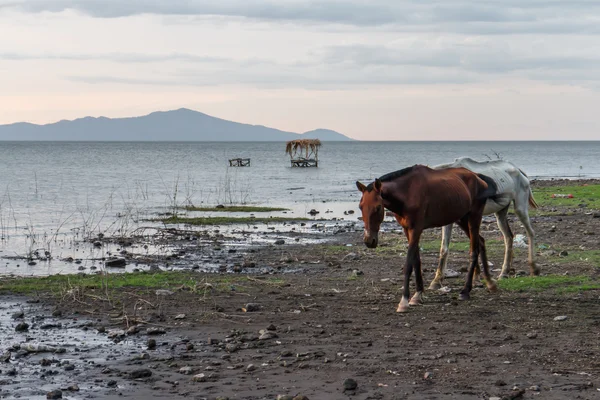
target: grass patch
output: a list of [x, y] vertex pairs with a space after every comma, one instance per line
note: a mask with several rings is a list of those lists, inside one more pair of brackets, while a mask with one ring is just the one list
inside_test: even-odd
[[194, 272], [164, 271], [155, 273], [143, 272], [101, 275], [54, 275], [46, 277], [6, 278], [0, 281], [0, 293], [26, 294], [33, 293], [55, 293], [77, 287], [83, 289], [102, 289], [108, 287], [109, 290], [116, 290], [124, 288], [151, 289], [176, 289], [183, 288], [196, 289], [198, 284], [210, 283], [217, 290], [227, 289], [233, 284], [242, 284], [251, 281], [277, 286], [285, 286], [285, 280], [273, 278], [265, 279], [236, 275], [211, 276], [209, 280], [203, 275]]
[[24, 293], [39, 292], [51, 292], [70, 287], [76, 287], [96, 289], [100, 289], [107, 284], [109, 288], [117, 289], [127, 287], [160, 288], [169, 288], [185, 286], [193, 286], [197, 281], [198, 275], [194, 275], [190, 273], [168, 272], [162, 272], [152, 273], [140, 272], [138, 273], [128, 273], [104, 275], [54, 275], [46, 277], [38, 277], [16, 278], [3, 279], [0, 283], [0, 292]]
[[155, 220], [167, 224], [183, 224], [204, 226], [205, 225], [217, 225], [240, 224], [247, 224], [249, 225], [263, 223], [278, 223], [298, 221], [306, 221], [310, 219], [306, 218], [298, 218], [276, 217], [264, 218], [242, 217], [189, 217], [171, 216], [171, 217]]
[[561, 288], [570, 287], [574, 290], [580, 290], [585, 285], [589, 285], [591, 280], [588, 276], [566, 276], [548, 275], [550, 276], [529, 277], [519, 277], [500, 280], [496, 282], [501, 289], [511, 291], [538, 291], [553, 288]]
[[[580, 203], [586, 204], [586, 207], [596, 209], [600, 209], [600, 185], [589, 185], [585, 186], [577, 185], [569, 185], [565, 186], [545, 187], [533, 189], [534, 197], [537, 203], [541, 206], [552, 206], [571, 207], [578, 208]], [[552, 194], [572, 194], [574, 198], [552, 198]]]
[[247, 206], [227, 206], [219, 208], [217, 207], [205, 207], [187, 206], [182, 208], [187, 211], [212, 212], [246, 212], [250, 213], [255, 212], [268, 212], [289, 211], [289, 209], [277, 207], [269, 207]]
[[578, 262], [584, 262], [600, 268], [600, 250], [569, 250], [568, 255], [564, 256], [555, 256], [553, 260], [554, 261], [561, 264], [567, 263]]

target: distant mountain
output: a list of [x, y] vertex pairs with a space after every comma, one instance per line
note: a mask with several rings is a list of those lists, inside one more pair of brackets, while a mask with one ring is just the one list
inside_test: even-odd
[[183, 108], [178, 110], [155, 112], [145, 116], [124, 118], [86, 117], [73, 120], [63, 120], [55, 123], [40, 125], [23, 122], [0, 126], [0, 140], [23, 141], [285, 141], [302, 138], [317, 138], [323, 141], [348, 141], [352, 139], [332, 130], [318, 129], [301, 134], [283, 131], [259, 125], [253, 125], [234, 122], [210, 116], [200, 112]]

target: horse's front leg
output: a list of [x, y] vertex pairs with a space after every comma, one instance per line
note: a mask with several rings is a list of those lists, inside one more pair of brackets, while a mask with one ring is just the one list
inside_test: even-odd
[[459, 221], [459, 225], [465, 230], [467, 231], [470, 239], [470, 264], [464, 288], [459, 295], [459, 300], [469, 300], [473, 284], [473, 280], [476, 268], [478, 267], [478, 263], [480, 242], [479, 231], [479, 225], [473, 215], [469, 215], [471, 216], [464, 218]]
[[[402, 298], [397, 308], [397, 312], [407, 312], [410, 305], [422, 304], [423, 281], [422, 277], [419, 250], [419, 239], [421, 234], [421, 230], [409, 229], [406, 236], [409, 237], [409, 243], [405, 268], [404, 271], [404, 285]], [[412, 299], [409, 302], [410, 292], [410, 279], [413, 269], [415, 270], [416, 282], [416, 292]]]
[[431, 283], [429, 287], [430, 290], [437, 290], [441, 288], [447, 262], [449, 252], [449, 248], [452, 232], [453, 223], [442, 227], [442, 237], [440, 253], [439, 262], [435, 277]]

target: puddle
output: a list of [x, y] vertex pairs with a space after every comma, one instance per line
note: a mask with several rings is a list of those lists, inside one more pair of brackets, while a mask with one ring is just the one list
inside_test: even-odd
[[[63, 390], [63, 398], [70, 399], [87, 397], [91, 394], [107, 393], [107, 380], [100, 374], [106, 364], [117, 364], [131, 358], [131, 354], [138, 353], [142, 347], [140, 338], [131, 338], [116, 344], [92, 327], [93, 322], [89, 319], [53, 317], [51, 309], [42, 305], [27, 303], [25, 298], [3, 297], [0, 309], [0, 339], [3, 362], [0, 366], [0, 398], [5, 399], [45, 399], [48, 392], [58, 389]], [[22, 322], [28, 323], [29, 329], [25, 332], [16, 332], [15, 327]], [[29, 352], [25, 349], [44, 349], [44, 346], [59, 351]], [[79, 388], [78, 393], [67, 389], [76, 383]], [[14, 319], [13, 314], [23, 312], [23, 318]], [[123, 388], [125, 384], [120, 382], [119, 386]], [[110, 390], [120, 389], [116, 387]]]

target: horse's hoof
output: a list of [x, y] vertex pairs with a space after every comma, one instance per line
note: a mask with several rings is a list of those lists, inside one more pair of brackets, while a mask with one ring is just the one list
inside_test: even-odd
[[409, 308], [409, 302], [407, 298], [402, 297], [402, 298], [399, 304], [398, 305], [396, 312], [401, 313], [407, 312]]
[[409, 303], [410, 306], [414, 306], [421, 305], [423, 304], [422, 295], [421, 293], [416, 293], [411, 299]]
[[470, 297], [469, 293], [460, 293], [459, 296], [459, 300], [464, 301], [469, 300], [470, 298]]
[[404, 313], [409, 311], [409, 307], [410, 306], [406, 305], [399, 304], [396, 311], [398, 313]]
[[432, 281], [429, 287], [429, 290], [437, 290], [441, 289], [442, 286], [440, 282], [433, 280], [435, 281]]

